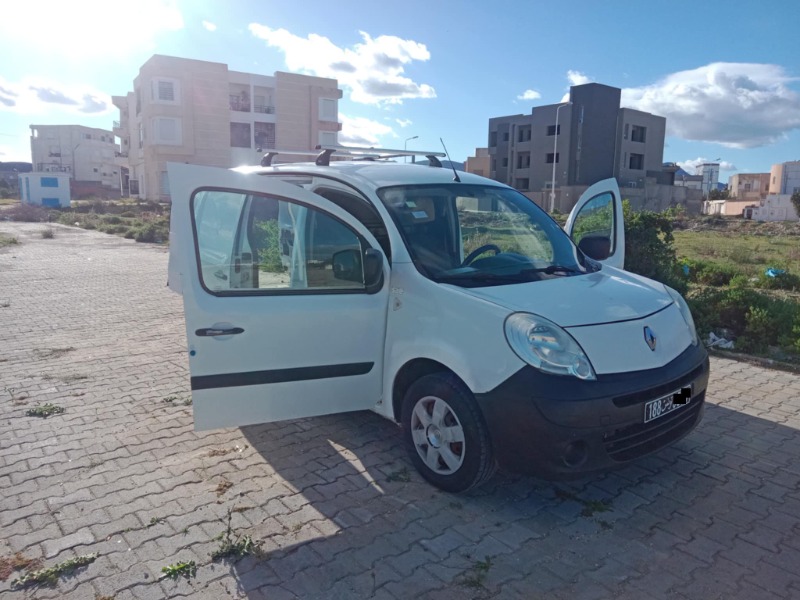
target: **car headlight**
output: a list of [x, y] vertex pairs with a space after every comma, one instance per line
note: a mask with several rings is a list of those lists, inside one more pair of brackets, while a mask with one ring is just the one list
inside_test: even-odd
[[695, 346], [698, 344], [698, 338], [693, 318], [689, 307], [687, 303], [680, 293], [673, 289], [665, 285], [664, 286], [665, 289], [675, 302], [679, 309], [683, 318], [686, 323], [690, 333], [692, 341], [692, 345]]
[[589, 360], [584, 351], [569, 333], [551, 321], [537, 315], [528, 313], [514, 313], [505, 320], [505, 332], [507, 341], [512, 349], [523, 361], [544, 372], [560, 375], [570, 375], [586, 380], [595, 380], [596, 376]]

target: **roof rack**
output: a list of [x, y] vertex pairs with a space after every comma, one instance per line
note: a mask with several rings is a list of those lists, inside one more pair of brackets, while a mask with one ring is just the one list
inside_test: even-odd
[[442, 167], [440, 157], [446, 157], [444, 152], [402, 150], [370, 147], [370, 148], [336, 145], [318, 145], [314, 151], [285, 151], [274, 149], [266, 150], [260, 162], [261, 166], [271, 166], [273, 159], [278, 155], [301, 156], [316, 156], [315, 164], [319, 166], [329, 166], [331, 155], [336, 154], [343, 157], [350, 157], [354, 160], [365, 160], [374, 161], [409, 156], [425, 156], [429, 161], [429, 165], [433, 167]]

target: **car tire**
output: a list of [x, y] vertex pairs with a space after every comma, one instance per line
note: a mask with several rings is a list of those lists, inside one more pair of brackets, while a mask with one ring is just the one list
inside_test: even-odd
[[464, 492], [485, 482], [493, 475], [496, 466], [487, 427], [472, 394], [460, 380], [451, 374], [437, 373], [422, 377], [411, 385], [404, 397], [401, 417], [404, 438], [410, 458], [421, 475], [431, 484], [445, 491], [455, 493]]

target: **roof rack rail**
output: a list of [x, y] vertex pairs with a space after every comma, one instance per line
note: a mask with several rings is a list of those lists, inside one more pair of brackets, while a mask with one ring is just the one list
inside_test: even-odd
[[277, 155], [315, 157], [315, 164], [319, 166], [329, 166], [331, 155], [335, 154], [342, 157], [348, 157], [354, 160], [376, 161], [408, 156], [425, 156], [429, 161], [429, 165], [433, 167], [442, 167], [439, 157], [446, 157], [444, 152], [422, 151], [402, 150], [381, 148], [334, 145], [318, 145], [314, 151], [289, 151], [274, 149], [266, 149], [259, 165], [266, 167], [271, 166], [273, 160]]

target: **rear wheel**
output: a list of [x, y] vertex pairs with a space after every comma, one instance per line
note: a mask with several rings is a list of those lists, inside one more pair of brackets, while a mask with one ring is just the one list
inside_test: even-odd
[[405, 396], [402, 409], [402, 421], [407, 449], [412, 462], [424, 478], [437, 487], [449, 492], [463, 492], [488, 480], [494, 472], [495, 464], [488, 431], [472, 394], [457, 378], [448, 374], [438, 373], [422, 377], [411, 386]]

